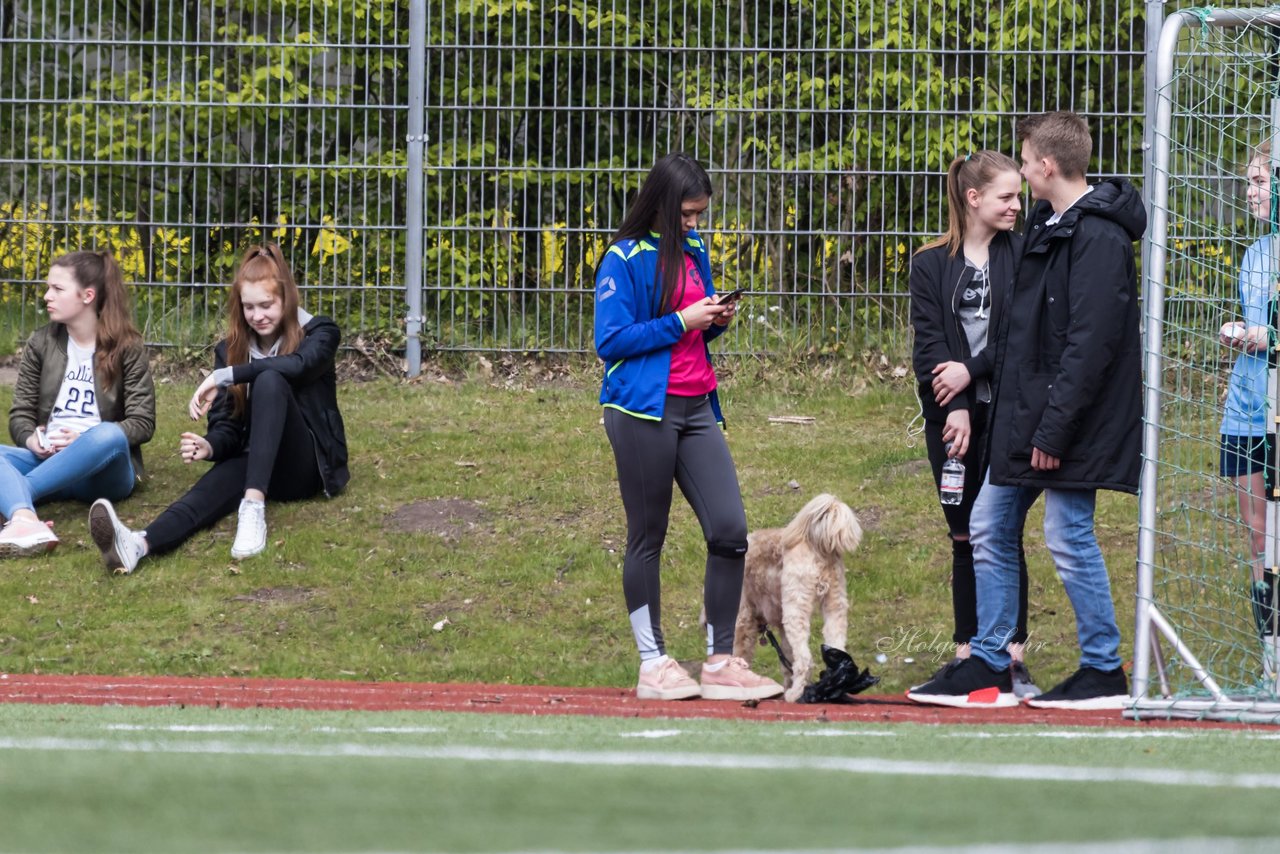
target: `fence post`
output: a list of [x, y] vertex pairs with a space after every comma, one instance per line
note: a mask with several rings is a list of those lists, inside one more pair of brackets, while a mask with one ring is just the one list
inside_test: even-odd
[[424, 319], [422, 301], [424, 285], [423, 245], [424, 233], [424, 153], [426, 141], [425, 128], [426, 0], [410, 0], [408, 69], [409, 75], [406, 198], [406, 254], [405, 277], [407, 316], [406, 321], [406, 371], [408, 377], [417, 377], [421, 371], [421, 348], [420, 333]]

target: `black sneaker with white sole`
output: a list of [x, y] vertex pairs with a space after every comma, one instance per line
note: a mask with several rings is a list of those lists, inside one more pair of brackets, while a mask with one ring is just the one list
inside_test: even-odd
[[964, 708], [997, 708], [1018, 706], [1018, 700], [1014, 694], [1008, 669], [994, 670], [981, 660], [975, 656], [962, 660], [954, 661], [932, 680], [907, 692], [907, 698], [919, 703]]
[[931, 681], [935, 680], [949, 673], [957, 667], [966, 658], [955, 657], [948, 662], [933, 673], [926, 682], [909, 687], [908, 691], [914, 691]]
[[1074, 674], [1051, 690], [1025, 701], [1028, 706], [1038, 708], [1084, 710], [1122, 710], [1129, 700], [1128, 682], [1122, 668], [1106, 671], [1090, 667], [1081, 667]]

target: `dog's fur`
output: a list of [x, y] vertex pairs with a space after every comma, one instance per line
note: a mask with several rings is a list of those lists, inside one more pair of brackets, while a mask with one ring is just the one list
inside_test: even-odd
[[820, 602], [823, 621], [823, 643], [846, 651], [848, 602], [843, 555], [857, 549], [863, 534], [853, 510], [830, 494], [821, 494], [810, 501], [785, 528], [757, 530], [749, 535], [742, 596], [735, 631], [734, 654], [751, 662], [757, 643], [762, 643], [765, 626], [776, 631], [780, 648], [793, 665], [789, 673], [784, 669], [785, 700], [795, 702], [801, 697], [813, 667], [809, 642], [811, 618]]

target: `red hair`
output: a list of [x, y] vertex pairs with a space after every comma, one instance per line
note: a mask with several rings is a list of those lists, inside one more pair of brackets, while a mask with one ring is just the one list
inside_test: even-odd
[[[305, 334], [298, 320], [299, 296], [297, 285], [278, 245], [269, 243], [249, 248], [242, 257], [228, 297], [228, 326], [226, 338], [226, 358], [228, 367], [249, 362], [249, 347], [256, 334], [245, 319], [241, 293], [245, 285], [252, 284], [264, 287], [281, 301], [282, 313], [279, 334], [279, 354], [289, 354], [296, 350]], [[240, 415], [245, 411], [246, 395], [243, 383], [231, 387], [234, 414]]]

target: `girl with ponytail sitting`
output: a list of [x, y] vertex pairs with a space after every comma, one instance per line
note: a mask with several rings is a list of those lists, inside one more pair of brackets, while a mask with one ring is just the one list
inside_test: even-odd
[[10, 557], [50, 552], [59, 540], [35, 512], [37, 503], [73, 499], [89, 502], [102, 497], [117, 501], [130, 495], [143, 472], [140, 446], [152, 437], [155, 425], [155, 399], [147, 352], [140, 334], [134, 325], [120, 267], [111, 254], [78, 250], [61, 256], [50, 266], [44, 300], [50, 323], [32, 333], [23, 350], [9, 418], [10, 434], [16, 446], [0, 446], [0, 511], [7, 522], [0, 534], [0, 556]]

